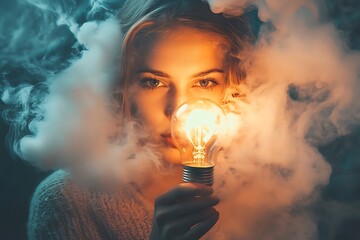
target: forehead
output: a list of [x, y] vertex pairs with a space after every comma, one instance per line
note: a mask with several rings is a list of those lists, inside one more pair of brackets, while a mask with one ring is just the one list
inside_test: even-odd
[[219, 35], [212, 33], [198, 30], [190, 27], [178, 26], [159, 36], [144, 47], [138, 63], [141, 67], [145, 67], [160, 70], [165, 70], [169, 71], [181, 68], [190, 71], [205, 70], [209, 68], [220, 68], [222, 67], [225, 48], [224, 40]]

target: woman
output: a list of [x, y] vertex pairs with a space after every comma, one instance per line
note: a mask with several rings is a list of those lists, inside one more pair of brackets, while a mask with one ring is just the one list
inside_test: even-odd
[[124, 34], [122, 75], [119, 82], [120, 101], [123, 121], [135, 119], [144, 127], [151, 130], [151, 141], [158, 145], [165, 161], [174, 167], [165, 176], [155, 177], [150, 184], [140, 190], [135, 184], [111, 192], [79, 187], [65, 171], [57, 171], [38, 186], [32, 201], [28, 229], [29, 239], [192, 239], [197, 239], [201, 237], [213, 227], [219, 218], [219, 214], [214, 208], [219, 201], [213, 194], [212, 187], [199, 184], [181, 183], [180, 155], [172, 141], [170, 133], [170, 118], [180, 104], [191, 98], [206, 98], [221, 104], [227, 101], [228, 97], [244, 77], [241, 67], [240, 57], [246, 43], [246, 27], [240, 18], [227, 18], [220, 14], [212, 13], [208, 4], [202, 1], [178, 0], [146, 0], [142, 1], [127, 1], [124, 5], [120, 16]]

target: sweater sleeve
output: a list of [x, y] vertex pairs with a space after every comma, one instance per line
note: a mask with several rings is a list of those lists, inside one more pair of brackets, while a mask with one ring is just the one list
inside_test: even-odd
[[31, 202], [28, 225], [28, 239], [33, 240], [60, 240], [67, 239], [71, 240], [86, 239], [100, 239], [100, 234], [96, 226], [92, 221], [86, 209], [86, 200], [84, 196], [72, 186], [72, 182], [67, 179], [67, 174], [63, 171], [57, 171], [44, 180], [36, 189]]

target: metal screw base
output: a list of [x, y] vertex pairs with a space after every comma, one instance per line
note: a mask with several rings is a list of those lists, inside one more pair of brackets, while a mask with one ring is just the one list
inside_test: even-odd
[[200, 183], [205, 184], [211, 186], [213, 185], [214, 181], [213, 175], [214, 167], [194, 167], [183, 165], [183, 176], [182, 180], [185, 182]]

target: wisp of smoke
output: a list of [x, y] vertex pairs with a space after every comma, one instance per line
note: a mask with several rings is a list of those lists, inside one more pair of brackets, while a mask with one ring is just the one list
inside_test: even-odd
[[[247, 92], [246, 103], [235, 99], [233, 103], [241, 113], [231, 114], [233, 134], [225, 148], [226, 152], [216, 169], [216, 181], [215, 190], [222, 199], [219, 209], [221, 214], [220, 223], [208, 234], [217, 239], [291, 239], [308, 240], [320, 238], [317, 223], [320, 217], [315, 210], [319, 201], [334, 208], [323, 216], [341, 216], [328, 222], [333, 230], [349, 215], [359, 217], [359, 213], [351, 210], [360, 204], [344, 205], [337, 202], [322, 202], [321, 190], [329, 181], [331, 167], [319, 152], [318, 147], [349, 133], [358, 125], [360, 117], [359, 81], [360, 59], [359, 53], [348, 49], [341, 36], [332, 23], [324, 18], [323, 6], [310, 0], [208, 0], [212, 11], [234, 16], [256, 7], [263, 23], [255, 46], [249, 50], [249, 59], [245, 60], [248, 67], [246, 83], [242, 88]], [[87, 174], [115, 176], [116, 181], [134, 180], [134, 171], [146, 171], [152, 166], [159, 166], [159, 155], [150, 144], [142, 145], [147, 136], [134, 121], [119, 127], [118, 116], [110, 97], [118, 71], [121, 41], [120, 27], [115, 17], [117, 1], [58, 1], [51, 2], [39, 0], [20, 3], [29, 8], [37, 9], [36, 19], [47, 24], [47, 28], [36, 27], [34, 22], [26, 22], [32, 14], [27, 11], [17, 21], [16, 31], [6, 28], [7, 21], [1, 21], [2, 36], [12, 39], [1, 54], [2, 66], [25, 64], [28, 71], [39, 80], [18, 79], [16, 84], [11, 84], [12, 72], [3, 72], [2, 100], [16, 109], [3, 115], [14, 124], [10, 142], [14, 142], [14, 151], [22, 158], [42, 168], [67, 168], [79, 175]], [[66, 57], [51, 53], [65, 44], [72, 46], [72, 51], [67, 53]], [[335, 233], [329, 231], [328, 238], [332, 239]], [[61, 32], [70, 42], [58, 36]], [[28, 134], [22, 137], [24, 130]]]
[[[350, 132], [360, 123], [359, 79], [360, 63], [360, 53], [348, 49], [341, 36], [332, 23], [324, 20], [322, 6], [312, 1], [307, 0], [287, 1], [283, 0], [251, 1], [231, 0], [225, 1], [209, 0], [214, 12], [223, 12], [228, 15], [237, 14], [255, 5], [258, 10], [259, 18], [264, 22], [255, 46], [250, 55], [247, 83], [248, 104], [239, 103], [239, 107], [242, 111], [234, 125], [239, 129], [227, 150], [227, 156], [221, 163], [222, 167], [218, 168], [217, 190], [224, 199], [221, 206], [222, 218], [214, 234], [219, 238], [230, 239], [318, 239], [323, 237], [318, 233], [317, 222], [319, 218], [314, 211], [316, 204], [320, 202], [321, 189], [328, 183], [332, 168], [316, 148]], [[330, 229], [336, 229], [346, 213], [338, 220], [333, 220], [327, 231], [329, 239], [335, 238]], [[348, 208], [356, 209], [360, 204], [355, 203]], [[327, 216], [331, 216], [330, 209]]]
[[[121, 181], [131, 180], [137, 171], [146, 171], [147, 167], [159, 165], [159, 154], [154, 151], [150, 144], [140, 147], [142, 140], [147, 137], [136, 122], [130, 122], [120, 126], [119, 116], [116, 110], [116, 103], [112, 103], [111, 97], [118, 74], [122, 36], [119, 23], [103, 3], [99, 1], [94, 2], [88, 10], [88, 16], [99, 14], [100, 10], [105, 9], [107, 13], [102, 21], [91, 20], [78, 25], [76, 21], [76, 2], [50, 2], [38, 0], [29, 2], [27, 6], [41, 10], [39, 14], [45, 15], [41, 19], [55, 19], [57, 24], [47, 26], [50, 33], [60, 26], [66, 26], [69, 33], [73, 34], [74, 41], [73, 46], [81, 49], [68, 62], [67, 66], [62, 68], [53, 66], [54, 70], [51, 74], [42, 70], [39, 66], [28, 65], [29, 70], [38, 69], [44, 78], [40, 80], [26, 83], [21, 83], [13, 88], [7, 81], [2, 90], [2, 99], [5, 103], [16, 107], [16, 114], [8, 110], [4, 112], [5, 118], [12, 121], [13, 133], [8, 139], [17, 155], [34, 165], [46, 169], [66, 168], [74, 172], [76, 176], [90, 176], [116, 178]], [[29, 45], [30, 51], [41, 47], [50, 41], [46, 31], [42, 30], [34, 35], [26, 28], [32, 28], [20, 19], [19, 34], [14, 33], [10, 46], [6, 49], [10, 54], [21, 50], [17, 43], [25, 40], [32, 41]], [[30, 61], [33, 56], [23, 57], [15, 55], [16, 59], [8, 59], [12, 62]], [[40, 59], [40, 66], [47, 65], [41, 63], [47, 59]], [[28, 134], [22, 137], [25, 128]], [[25, 31], [29, 36], [20, 33]]]

